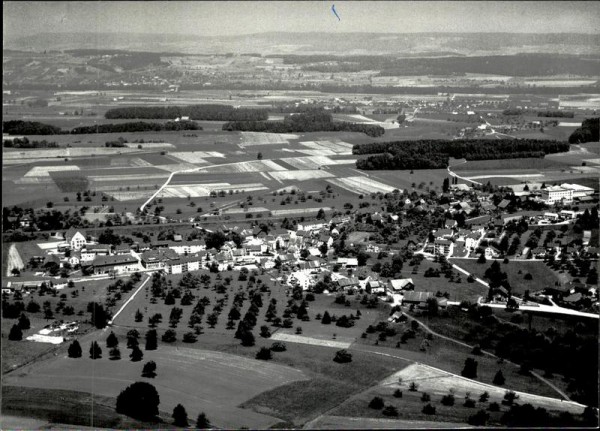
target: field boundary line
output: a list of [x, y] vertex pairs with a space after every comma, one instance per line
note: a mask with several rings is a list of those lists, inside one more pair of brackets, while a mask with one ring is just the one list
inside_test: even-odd
[[135, 297], [139, 292], [146, 284], [150, 279], [151, 277], [150, 273], [149, 273], [147, 278], [143, 281], [137, 289], [130, 297], [121, 307], [114, 315], [108, 323], [110, 325], [112, 325], [114, 321], [118, 316]]

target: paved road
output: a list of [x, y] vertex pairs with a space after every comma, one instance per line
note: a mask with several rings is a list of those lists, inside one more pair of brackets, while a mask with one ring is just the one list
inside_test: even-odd
[[108, 322], [110, 326], [111, 325], [117, 317], [127, 306], [135, 297], [137, 295], [150, 279], [152, 277], [152, 273], [148, 273], [147, 277], [130, 297], [113, 316], [111, 320]]

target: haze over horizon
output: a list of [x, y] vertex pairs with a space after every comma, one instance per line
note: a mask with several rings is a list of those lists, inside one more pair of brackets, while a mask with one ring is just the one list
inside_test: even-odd
[[[41, 33], [139, 33], [211, 36], [230, 36], [274, 32], [389, 33], [577, 33], [598, 34], [600, 27], [600, 10], [595, 2], [430, 2], [349, 2], [345, 1], [273, 2], [73, 2], [9, 2], [3, 2], [3, 34], [5, 41]], [[340, 20], [336, 18], [330, 8], [335, 4]]]

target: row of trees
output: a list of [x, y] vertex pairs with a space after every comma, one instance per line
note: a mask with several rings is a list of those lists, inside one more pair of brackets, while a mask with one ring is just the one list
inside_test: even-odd
[[57, 148], [60, 146], [55, 142], [50, 142], [45, 140], [39, 141], [35, 140], [31, 141], [26, 137], [22, 138], [17, 138], [10, 140], [4, 140], [2, 145], [6, 148]]
[[509, 139], [494, 141], [483, 139], [475, 139], [471, 140], [426, 140], [386, 142], [357, 145], [353, 146], [353, 155], [376, 154], [364, 159], [357, 160], [356, 164], [359, 169], [371, 170], [390, 169], [432, 169], [445, 168], [448, 164], [449, 158], [464, 158], [468, 160], [477, 160], [523, 158], [532, 157], [541, 158], [548, 154], [569, 151], [569, 144], [550, 140], [516, 139]]
[[[193, 121], [156, 123], [148, 122], [134, 122], [114, 124], [110, 123], [97, 125], [76, 127], [70, 130], [66, 130], [53, 126], [37, 122], [17, 120], [12, 120], [3, 122], [3, 133], [7, 133], [10, 135], [47, 135], [70, 134], [118, 133], [135, 132], [147, 132], [193, 130], [202, 130], [202, 127]], [[25, 149], [31, 147], [21, 147]]]
[[142, 106], [124, 107], [109, 109], [105, 114], [105, 119], [172, 119], [185, 116], [193, 120], [224, 121], [259, 121], [268, 119], [268, 109], [236, 108], [229, 105], [203, 104], [205, 105], [173, 106]]
[[305, 113], [286, 116], [283, 121], [234, 121], [228, 122], [223, 125], [222, 129], [228, 131], [248, 131], [272, 133], [290, 133], [327, 131], [334, 132], [344, 131], [365, 133], [367, 135], [373, 137], [378, 137], [383, 135], [385, 131], [382, 127], [368, 124], [358, 124], [346, 122], [334, 122], [332, 118], [331, 114], [318, 110], [315, 110]]

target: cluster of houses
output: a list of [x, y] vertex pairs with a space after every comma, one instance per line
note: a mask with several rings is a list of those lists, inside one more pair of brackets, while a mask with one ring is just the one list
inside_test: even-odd
[[[485, 234], [485, 227], [481, 225], [472, 225], [468, 228], [458, 228], [456, 220], [446, 220], [444, 228], [432, 231], [429, 242], [425, 246], [423, 251], [435, 255], [462, 257], [468, 256], [472, 252], [477, 249], [481, 240]], [[494, 254], [493, 250], [486, 248], [486, 254]]]

